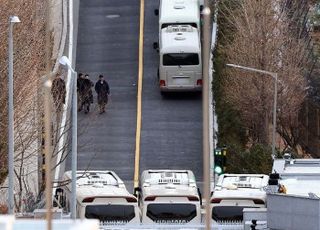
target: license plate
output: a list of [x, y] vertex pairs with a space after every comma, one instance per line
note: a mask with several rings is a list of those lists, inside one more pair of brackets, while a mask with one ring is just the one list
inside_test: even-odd
[[190, 78], [183, 78], [179, 77], [177, 78], [173, 78], [174, 85], [182, 86], [186, 85], [190, 85]]

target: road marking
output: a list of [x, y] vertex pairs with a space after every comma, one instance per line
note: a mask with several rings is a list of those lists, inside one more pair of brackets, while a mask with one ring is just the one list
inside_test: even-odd
[[143, 80], [142, 82], [143, 76], [143, 42], [144, 36], [143, 38], [144, 26], [144, 0], [140, 0], [140, 20], [139, 41], [139, 61], [138, 80], [137, 101], [137, 114], [136, 137], [135, 154], [135, 158], [134, 179], [134, 188], [137, 188], [139, 185], [139, 177], [140, 157], [140, 152], [141, 130], [141, 119], [142, 97], [142, 86]]
[[112, 19], [116, 18], [119, 18], [121, 16], [118, 14], [113, 14], [109, 15], [106, 15], [106, 18]]

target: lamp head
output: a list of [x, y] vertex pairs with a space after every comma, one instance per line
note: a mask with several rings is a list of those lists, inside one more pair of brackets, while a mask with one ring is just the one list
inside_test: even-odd
[[21, 22], [18, 16], [10, 16], [9, 21], [11, 23], [20, 23]]
[[226, 64], [226, 66], [238, 68], [238, 66], [234, 64]]
[[69, 57], [63, 56], [61, 58], [60, 56], [59, 63], [65, 66], [71, 67], [71, 63], [69, 59], [67, 58]]

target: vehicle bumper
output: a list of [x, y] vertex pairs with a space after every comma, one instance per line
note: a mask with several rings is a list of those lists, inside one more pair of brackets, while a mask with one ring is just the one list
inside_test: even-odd
[[161, 86], [160, 89], [161, 92], [198, 92], [202, 91], [202, 86], [194, 86], [190, 87], [186, 86]]

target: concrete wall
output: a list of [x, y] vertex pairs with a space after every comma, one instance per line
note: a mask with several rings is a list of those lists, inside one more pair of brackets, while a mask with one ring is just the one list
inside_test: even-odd
[[320, 199], [312, 199], [304, 197], [291, 196], [279, 194], [268, 194], [267, 201], [268, 208], [267, 213], [267, 221], [269, 229], [294, 230], [309, 229], [316, 230], [320, 230]]

